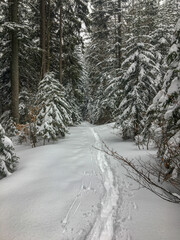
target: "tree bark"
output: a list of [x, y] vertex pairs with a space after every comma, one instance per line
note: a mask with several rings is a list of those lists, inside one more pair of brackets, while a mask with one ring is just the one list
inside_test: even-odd
[[[17, 33], [17, 29], [15, 26], [15, 29], [11, 30], [10, 34], [11, 44], [11, 68], [10, 66], [11, 72], [11, 111], [13, 119], [16, 123], [19, 123], [19, 55], [19, 45]], [[18, 8], [19, 0], [10, 0], [9, 3], [10, 21], [15, 24], [19, 23], [18, 22]]]
[[50, 42], [51, 26], [51, 7], [50, 0], [48, 0], [48, 16], [47, 31], [47, 72], [51, 71], [50, 70]]
[[62, 84], [62, 71], [63, 73], [62, 68], [62, 40], [63, 36], [62, 21], [62, 0], [60, 0], [60, 26], [59, 24], [60, 32], [60, 39], [59, 37], [60, 42], [59, 45], [60, 43], [59, 56], [59, 76], [60, 84]]
[[121, 26], [122, 22], [122, 18], [121, 20], [122, 16], [121, 18], [122, 14], [122, 7], [121, 0], [118, 0], [118, 13], [119, 11], [118, 16], [118, 53], [117, 51], [118, 59], [118, 68], [121, 68], [122, 58], [122, 54], [121, 50], [122, 46], [122, 32], [121, 34], [122, 28]]
[[46, 1], [44, 0], [40, 0], [40, 18], [41, 16], [40, 21], [40, 45], [42, 53], [41, 54], [41, 79], [43, 78], [47, 70], [46, 69], [47, 64], [46, 57]]

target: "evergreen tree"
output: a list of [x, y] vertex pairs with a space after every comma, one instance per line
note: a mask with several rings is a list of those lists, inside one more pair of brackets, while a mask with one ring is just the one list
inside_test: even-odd
[[[144, 131], [143, 132], [144, 137], [147, 138], [147, 137], [151, 138], [157, 142], [162, 143], [158, 145], [159, 149], [159, 155], [162, 156], [167, 148], [167, 145], [170, 139], [171, 139], [178, 144], [178, 136], [180, 127], [180, 121], [179, 123], [180, 115], [180, 98], [179, 100], [180, 92], [180, 74], [179, 76], [180, 68], [180, 21], [179, 19], [176, 25], [174, 36], [167, 60], [168, 65], [168, 69], [163, 80], [164, 82], [162, 88], [158, 93], [154, 99], [152, 104], [149, 108], [147, 114], [147, 119]], [[173, 140], [175, 135], [177, 139]], [[151, 134], [156, 131], [156, 134]]]
[[91, 15], [92, 28], [90, 38], [91, 39], [90, 44], [86, 47], [88, 48], [86, 53], [87, 55], [89, 82], [90, 99], [88, 106], [89, 117], [91, 122], [99, 124], [107, 122], [112, 118], [111, 116], [112, 110], [109, 104], [105, 99], [104, 90], [106, 87], [107, 82], [109, 78], [111, 65], [110, 67], [109, 61], [110, 53], [108, 52], [109, 42], [109, 34], [108, 23], [110, 19], [110, 15], [108, 12], [108, 3], [103, 0], [92, 1], [93, 11]]
[[141, 132], [143, 128], [142, 121], [147, 109], [156, 93], [156, 85], [154, 81], [154, 77], [158, 70], [156, 67], [156, 60], [154, 56], [153, 47], [149, 42], [149, 35], [146, 35], [146, 26], [143, 27], [142, 22], [146, 17], [141, 7], [141, 3], [139, 2], [136, 7], [137, 14], [134, 20], [134, 28], [132, 31], [132, 35], [127, 42], [126, 53], [126, 57], [122, 64], [122, 71], [124, 72], [121, 78], [121, 88], [123, 91], [123, 96], [117, 112], [118, 114], [116, 125], [116, 127], [121, 126], [124, 139], [125, 138], [133, 138]]
[[169, 69], [166, 74], [164, 80], [163, 88], [165, 91], [166, 96], [166, 100], [163, 105], [164, 109], [164, 118], [166, 121], [166, 131], [168, 135], [168, 138], [170, 138], [176, 134], [179, 131], [180, 127], [180, 120], [179, 122], [180, 116], [180, 18], [175, 26], [175, 30], [171, 48], [170, 48], [167, 60], [168, 66], [169, 64]]
[[[11, 84], [11, 65], [12, 51], [11, 46], [12, 40], [11, 35], [17, 33], [18, 49], [18, 58], [19, 64], [18, 68], [19, 74], [19, 83], [15, 85], [16, 89], [16, 96], [19, 102], [19, 94], [17, 91], [24, 91], [25, 87], [28, 96], [29, 92], [34, 93], [37, 91], [37, 85], [39, 78], [39, 55], [39, 48], [37, 44], [37, 31], [38, 33], [37, 24], [37, 17], [33, 17], [35, 6], [37, 1], [34, 1], [32, 5], [29, 1], [22, 0], [18, 2], [20, 11], [19, 9], [17, 16], [18, 17], [17, 22], [13, 22], [13, 21], [10, 17], [10, 10], [14, 3], [6, 0], [0, 3], [2, 6], [1, 10], [1, 14], [2, 18], [0, 19], [1, 23], [0, 36], [2, 42], [0, 60], [1, 64], [0, 69], [0, 80], [1, 86], [0, 90], [1, 102], [1, 113], [3, 113], [11, 108], [11, 102], [15, 100], [11, 100], [11, 96], [14, 91]], [[24, 122], [23, 116], [20, 115], [20, 121]], [[37, 16], [37, 10], [36, 13]]]
[[1, 115], [0, 120], [1, 124], [6, 133], [7, 136], [10, 137], [16, 136], [18, 132], [16, 128], [16, 125], [11, 116], [11, 112], [10, 111], [6, 111]]
[[62, 0], [63, 1], [46, 2], [46, 19], [45, 19], [47, 31], [45, 40], [46, 40], [46, 66], [47, 71], [54, 71], [59, 78], [61, 83], [65, 88], [68, 96], [69, 102], [72, 106], [75, 111], [73, 114], [73, 119], [74, 123], [79, 122], [81, 115], [79, 110], [82, 100], [81, 92], [82, 86], [81, 76], [83, 70], [81, 64], [81, 58], [82, 52], [81, 48], [82, 44], [82, 37], [81, 35], [82, 23], [88, 25], [89, 22], [87, 17], [88, 13], [87, 1], [83, 1], [75, 0], [71, 2]]
[[[40, 39], [39, 32], [39, 0], [34, 0], [33, 2], [29, 0], [21, 0], [19, 4], [20, 11], [19, 12], [19, 22], [20, 26], [19, 33], [18, 38], [19, 36], [19, 57], [20, 91], [20, 96], [27, 94], [27, 98], [31, 94], [35, 94], [37, 91], [38, 85], [40, 78], [40, 56], [41, 54], [39, 40]], [[24, 118], [20, 114], [20, 122]]]
[[10, 81], [10, 52], [11, 47], [10, 42], [9, 30], [8, 25], [9, 27], [9, 11], [8, 2], [6, 1], [1, 1], [0, 4], [0, 37], [1, 41], [0, 48], [0, 94], [0, 114], [9, 109], [10, 109], [11, 95], [10, 96], [11, 91], [10, 86], [11, 88]]
[[[157, 109], [159, 113], [157, 117], [159, 121], [158, 127], [160, 127], [162, 132], [164, 133], [164, 137], [166, 142], [175, 135], [176, 135], [179, 130], [180, 126], [179, 123], [180, 115], [180, 102], [179, 98], [180, 92], [180, 74], [179, 76], [180, 68], [180, 20], [178, 20], [177, 24], [176, 24], [174, 36], [171, 48], [170, 48], [167, 60], [168, 65], [168, 69], [166, 74], [165, 74], [163, 87], [162, 88], [158, 93], [154, 100], [154, 104], [149, 108], [153, 110]], [[149, 113], [149, 118], [154, 118], [155, 111], [153, 111]]]
[[44, 78], [40, 81], [38, 91], [37, 98], [37, 102], [39, 110], [39, 112], [37, 116], [37, 128], [38, 126], [37, 134], [43, 138], [45, 144], [45, 140], [51, 140], [49, 139], [56, 140], [60, 136], [64, 136], [68, 131], [68, 126], [72, 124], [70, 107], [65, 98], [64, 97], [64, 91], [62, 85], [60, 85], [59, 80], [55, 79], [55, 75], [52, 71], [51, 73], [47, 73]]
[[158, 84], [159, 84], [159, 88], [161, 88], [163, 83], [163, 79], [167, 69], [167, 65], [165, 60], [167, 56], [170, 45], [172, 40], [173, 30], [175, 23], [176, 22], [174, 22], [177, 17], [177, 10], [176, 5], [174, 1], [167, 1], [166, 4], [163, 4], [159, 6], [154, 17], [154, 21], [155, 27], [152, 32], [151, 35], [151, 42], [155, 48], [155, 52], [157, 60], [158, 68], [160, 69], [159, 73], [156, 78], [157, 85]]
[[13, 145], [11, 141], [5, 134], [5, 132], [0, 123], [0, 178], [11, 175], [12, 172], [14, 171], [18, 161], [18, 157], [16, 155], [14, 151], [14, 149]]

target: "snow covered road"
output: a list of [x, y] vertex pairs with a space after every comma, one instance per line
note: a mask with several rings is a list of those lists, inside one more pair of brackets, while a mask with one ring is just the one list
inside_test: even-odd
[[23, 146], [17, 146], [17, 154], [21, 159], [18, 170], [11, 176], [0, 181], [0, 240], [131, 240], [164, 240], [168, 239], [175, 240], [179, 240], [180, 232], [180, 221], [179, 206], [167, 203], [156, 198], [150, 193], [143, 190], [133, 193], [134, 185], [123, 174], [124, 170], [120, 166], [115, 160], [107, 158], [102, 151], [98, 151], [102, 146], [101, 139], [125, 156], [130, 157], [147, 157], [147, 151], [138, 151], [135, 145], [131, 142], [122, 142], [111, 128], [111, 125], [93, 126], [87, 123], [84, 123], [77, 127], [72, 127], [68, 136], [57, 143], [32, 149], [23, 149]]

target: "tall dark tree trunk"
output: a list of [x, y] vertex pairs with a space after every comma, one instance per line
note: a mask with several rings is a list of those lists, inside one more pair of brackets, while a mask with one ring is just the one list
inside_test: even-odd
[[61, 85], [62, 83], [62, 41], [63, 35], [62, 20], [62, 0], [60, 0], [60, 26], [59, 24], [60, 32], [60, 42], [59, 57], [59, 78]]
[[42, 51], [41, 56], [41, 79], [43, 78], [47, 70], [46, 67], [47, 67], [46, 52], [46, 1], [44, 0], [40, 0], [40, 46]]
[[48, 73], [50, 70], [50, 57], [51, 59], [50, 54], [50, 45], [51, 29], [51, 5], [50, 0], [48, 0], [48, 16], [47, 31], [47, 69], [46, 69]]
[[[17, 33], [17, 29], [15, 26], [15, 29], [10, 32], [11, 44], [11, 95], [11, 111], [13, 119], [17, 124], [19, 121], [19, 56], [18, 58], [19, 52], [19, 46]], [[18, 8], [19, 0], [9, 0], [9, 7], [10, 17], [10, 21], [16, 24], [18, 23]]]
[[121, 0], [118, 0], [118, 51], [117, 49], [118, 53], [117, 51], [118, 61], [118, 68], [122, 67], [121, 66], [122, 60], [122, 7]]

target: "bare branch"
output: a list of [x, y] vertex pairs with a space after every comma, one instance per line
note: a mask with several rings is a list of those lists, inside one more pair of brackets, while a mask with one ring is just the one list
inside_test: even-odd
[[[180, 204], [180, 182], [173, 179], [166, 179], [168, 175], [164, 173], [161, 169], [161, 164], [157, 165], [157, 166], [150, 163], [147, 164], [143, 162], [139, 161], [130, 160], [120, 155], [115, 151], [111, 149], [103, 142], [104, 148], [102, 149], [98, 149], [122, 163], [120, 164], [125, 168], [127, 172], [127, 176], [132, 179], [136, 182], [142, 187], [147, 189], [162, 199], [167, 201]], [[164, 181], [166, 181], [176, 189], [177, 193], [174, 193], [170, 191], [164, 186], [162, 185]], [[156, 179], [158, 179], [159, 183], [158, 183]]]

